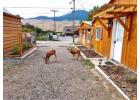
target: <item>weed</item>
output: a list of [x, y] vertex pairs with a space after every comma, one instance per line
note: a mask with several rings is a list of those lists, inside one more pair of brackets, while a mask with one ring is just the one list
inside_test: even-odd
[[89, 60], [84, 60], [83, 63], [84, 61], [84, 66], [85, 64], [87, 68], [90, 69], [94, 68], [96, 66]]
[[19, 54], [20, 48], [19, 50], [19, 45], [17, 44], [13, 46], [12, 50], [12, 54]]
[[23, 49], [25, 50], [29, 50], [27, 49], [31, 48], [30, 43], [26, 42], [23, 43]]

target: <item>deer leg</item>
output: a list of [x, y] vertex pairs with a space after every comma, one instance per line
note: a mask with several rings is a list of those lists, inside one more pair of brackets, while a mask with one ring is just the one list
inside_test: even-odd
[[78, 61], [78, 57], [79, 59], [80, 54], [78, 54], [77, 59]]
[[73, 53], [73, 61], [75, 57], [75, 56]]

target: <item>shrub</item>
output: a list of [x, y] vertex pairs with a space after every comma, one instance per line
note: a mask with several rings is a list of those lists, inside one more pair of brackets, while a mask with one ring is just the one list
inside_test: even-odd
[[46, 35], [40, 35], [42, 36], [38, 36], [37, 35], [36, 40], [40, 40], [44, 41], [48, 40], [48, 36]]
[[13, 46], [12, 50], [12, 54], [19, 54], [20, 48], [19, 50], [19, 45], [17, 44]]
[[27, 50], [31, 47], [30, 44], [31, 43], [25, 42], [23, 44], [23, 50]]

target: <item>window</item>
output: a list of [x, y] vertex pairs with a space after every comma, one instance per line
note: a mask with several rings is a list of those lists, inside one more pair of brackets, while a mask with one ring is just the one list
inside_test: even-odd
[[95, 32], [95, 39], [97, 40], [101, 40], [102, 38], [102, 28], [100, 27], [96, 27]]

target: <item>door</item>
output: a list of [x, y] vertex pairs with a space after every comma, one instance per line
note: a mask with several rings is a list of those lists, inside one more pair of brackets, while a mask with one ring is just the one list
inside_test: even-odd
[[[123, 43], [124, 29], [122, 25], [118, 22], [115, 20], [113, 22], [113, 26], [112, 35], [113, 33], [112, 38], [112, 55], [111, 53], [112, 57], [111, 55], [112, 59], [113, 59], [119, 62], [121, 62], [122, 49]], [[125, 21], [125, 18], [124, 17], [120, 19], [124, 20], [122, 21]]]

